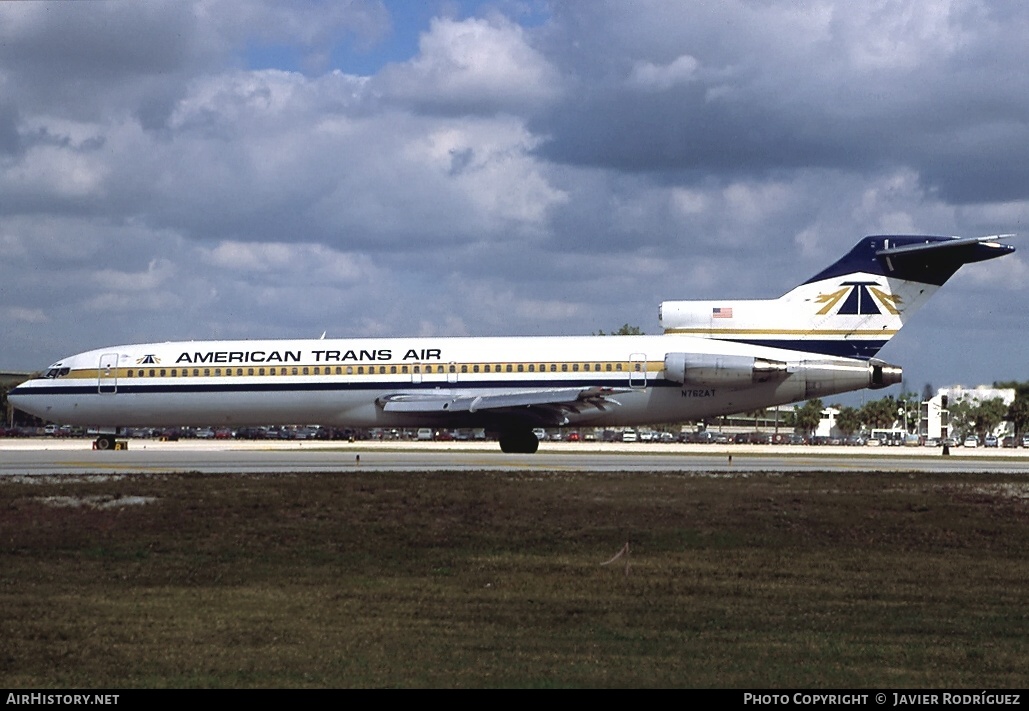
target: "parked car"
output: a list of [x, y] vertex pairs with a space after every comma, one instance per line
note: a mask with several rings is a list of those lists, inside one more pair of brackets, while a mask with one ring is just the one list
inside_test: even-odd
[[966, 448], [977, 448], [979, 443], [977, 437], [973, 435], [969, 435], [964, 439], [963, 446]]

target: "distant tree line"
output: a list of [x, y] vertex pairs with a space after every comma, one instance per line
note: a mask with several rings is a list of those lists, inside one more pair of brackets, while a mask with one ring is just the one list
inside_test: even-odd
[[613, 332], [607, 333], [602, 330], [599, 330], [591, 335], [599, 336], [612, 335], [618, 336], [633, 335], [645, 335], [639, 326], [632, 326], [626, 323]]
[[[1029, 382], [1003, 381], [994, 383], [994, 388], [1014, 388], [1017, 396], [1009, 407], [999, 398], [978, 401], [967, 399], [947, 402], [947, 408], [950, 414], [950, 430], [963, 435], [974, 434], [980, 438], [993, 431], [1004, 421], [1011, 422], [1016, 438], [1029, 432]], [[833, 405], [838, 411], [835, 424], [841, 433], [848, 435], [871, 429], [889, 428], [898, 423], [910, 433], [917, 431], [920, 415], [920, 400], [915, 393], [906, 393], [897, 398], [891, 395], [867, 402], [860, 407]], [[798, 407], [786, 420], [786, 424], [802, 432], [811, 433], [817, 428], [824, 405], [820, 399], [813, 399]]]

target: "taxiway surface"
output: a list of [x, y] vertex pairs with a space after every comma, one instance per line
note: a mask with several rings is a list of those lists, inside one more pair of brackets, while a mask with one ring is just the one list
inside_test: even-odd
[[132, 439], [125, 451], [93, 451], [89, 440], [0, 440], [0, 476], [31, 476], [130, 473], [170, 474], [188, 472], [210, 473], [345, 472], [359, 469], [367, 471], [568, 471], [594, 472], [629, 471], [706, 472], [715, 473], [837, 471], [841, 473], [887, 471], [995, 473], [1029, 473], [1029, 450], [960, 450], [945, 457], [938, 448], [878, 448], [729, 445], [625, 445], [613, 443], [544, 443], [535, 455], [501, 454], [493, 443], [339, 442], [269, 442], [201, 441], [160, 442]]

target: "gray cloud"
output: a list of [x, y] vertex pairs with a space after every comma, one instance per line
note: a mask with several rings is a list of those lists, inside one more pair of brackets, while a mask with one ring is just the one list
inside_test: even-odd
[[[1024, 173], [1029, 103], [1024, 66], [1029, 57], [1020, 39], [1026, 30], [1027, 14], [1012, 4], [945, 4], [922, 8], [900, 3], [872, 11], [863, 6], [820, 2], [794, 3], [789, 8], [749, 3], [707, 5], [595, 3], [557, 6], [554, 29], [547, 38], [548, 56], [562, 69], [575, 72], [577, 88], [532, 120], [533, 131], [549, 136], [540, 153], [549, 160], [619, 170], [672, 173], [672, 180], [736, 179], [741, 175], [767, 175], [778, 171], [829, 168], [863, 172], [908, 168], [918, 171], [926, 187], [956, 202], [984, 202], [1002, 190], [1002, 200], [1027, 197]], [[577, 51], [563, 55], [560, 48], [570, 45]]]

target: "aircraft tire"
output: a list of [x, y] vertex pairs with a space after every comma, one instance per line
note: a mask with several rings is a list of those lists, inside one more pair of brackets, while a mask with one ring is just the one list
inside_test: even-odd
[[110, 436], [102, 436], [97, 438], [96, 443], [96, 449], [104, 451], [109, 450], [114, 448], [115, 438]]
[[539, 442], [535, 435], [530, 431], [526, 430], [524, 431], [519, 431], [503, 433], [500, 437], [499, 441], [502, 453], [522, 453], [533, 454], [538, 450]]
[[539, 441], [535, 435], [529, 432], [526, 435], [524, 442], [524, 453], [533, 454], [537, 452], [539, 445]]
[[517, 445], [517, 438], [513, 435], [505, 433], [499, 437], [499, 442], [502, 453], [513, 453], [517, 450], [515, 448]]

